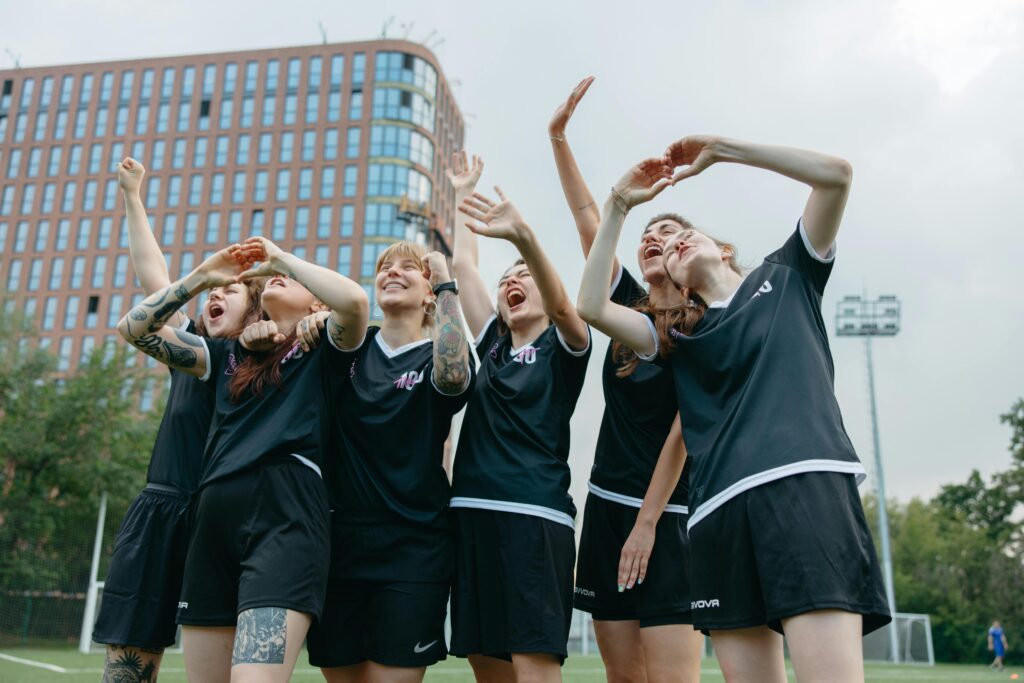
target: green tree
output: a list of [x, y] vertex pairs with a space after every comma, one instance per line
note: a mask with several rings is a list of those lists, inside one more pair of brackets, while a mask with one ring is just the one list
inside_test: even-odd
[[145, 470], [160, 412], [141, 414], [137, 407], [139, 385], [152, 380], [143, 369], [126, 368], [124, 347], [98, 350], [72, 374], [55, 374], [56, 360], [49, 352], [37, 349], [30, 325], [8, 313], [0, 313], [0, 526], [0, 595], [29, 590], [82, 591], [87, 582], [98, 499], [104, 490], [109, 494], [111, 514], [119, 516], [144, 483]]

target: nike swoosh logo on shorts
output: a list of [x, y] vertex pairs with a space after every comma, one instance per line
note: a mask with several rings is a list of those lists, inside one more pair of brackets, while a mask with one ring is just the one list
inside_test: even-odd
[[426, 652], [439, 641], [435, 640], [424, 646], [420, 646], [419, 641], [414, 647], [414, 653], [418, 654]]

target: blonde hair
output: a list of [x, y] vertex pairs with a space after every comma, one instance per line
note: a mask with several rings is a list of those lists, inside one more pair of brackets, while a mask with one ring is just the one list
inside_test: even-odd
[[[388, 246], [377, 258], [374, 273], [379, 273], [383, 264], [387, 261], [400, 261], [406, 259], [410, 259], [421, 272], [425, 269], [424, 257], [426, 256], [427, 251], [423, 246], [413, 242], [405, 241], [398, 241]], [[429, 314], [424, 310], [422, 327], [427, 328], [432, 326], [434, 322], [433, 313]]]

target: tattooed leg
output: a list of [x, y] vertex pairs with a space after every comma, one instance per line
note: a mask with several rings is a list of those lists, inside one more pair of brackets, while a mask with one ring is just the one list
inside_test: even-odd
[[108, 645], [107, 649], [102, 681], [106, 683], [156, 683], [163, 652], [162, 648], [158, 650], [114, 645]]
[[287, 682], [293, 671], [311, 622], [311, 615], [275, 607], [261, 607], [244, 611], [238, 617], [234, 651], [232, 659], [232, 681]]

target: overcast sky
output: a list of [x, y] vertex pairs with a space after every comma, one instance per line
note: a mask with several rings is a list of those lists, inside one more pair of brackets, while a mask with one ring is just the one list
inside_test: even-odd
[[[997, 419], [1024, 391], [1024, 280], [1020, 263], [1024, 252], [1024, 2], [1000, 0], [927, 0], [831, 2], [422, 2], [200, 1], [127, 2], [123, 0], [0, 1], [0, 44], [31, 66], [319, 43], [318, 20], [332, 42], [375, 38], [392, 15], [388, 37], [445, 39], [436, 50], [468, 123], [467, 146], [487, 160], [483, 188], [499, 183], [519, 205], [558, 264], [571, 296], [576, 294], [583, 261], [552, 163], [546, 128], [552, 110], [584, 75], [598, 77], [569, 127], [568, 137], [598, 202], [630, 163], [662, 152], [671, 141], [686, 134], [708, 133], [810, 148], [843, 156], [852, 162], [856, 178], [840, 234], [837, 261], [824, 301], [825, 320], [832, 320], [836, 301], [846, 294], [897, 294], [903, 302], [903, 329], [897, 337], [874, 343], [881, 442], [890, 497], [932, 496], [943, 483], [962, 481], [975, 466], [986, 474], [1008, 466], [1008, 431]], [[619, 257], [631, 266], [644, 219], [660, 211], [679, 211], [701, 227], [738, 245], [743, 263], [752, 267], [789, 237], [809, 191], [793, 181], [756, 169], [720, 164], [636, 210], [627, 222]], [[858, 339], [833, 339], [837, 392], [851, 437], [870, 473], [874, 473], [864, 349]], [[606, 345], [599, 341], [572, 432], [573, 494], [581, 510], [602, 403], [598, 363]], [[514, 255], [503, 243], [482, 245], [484, 275], [493, 283]]]

